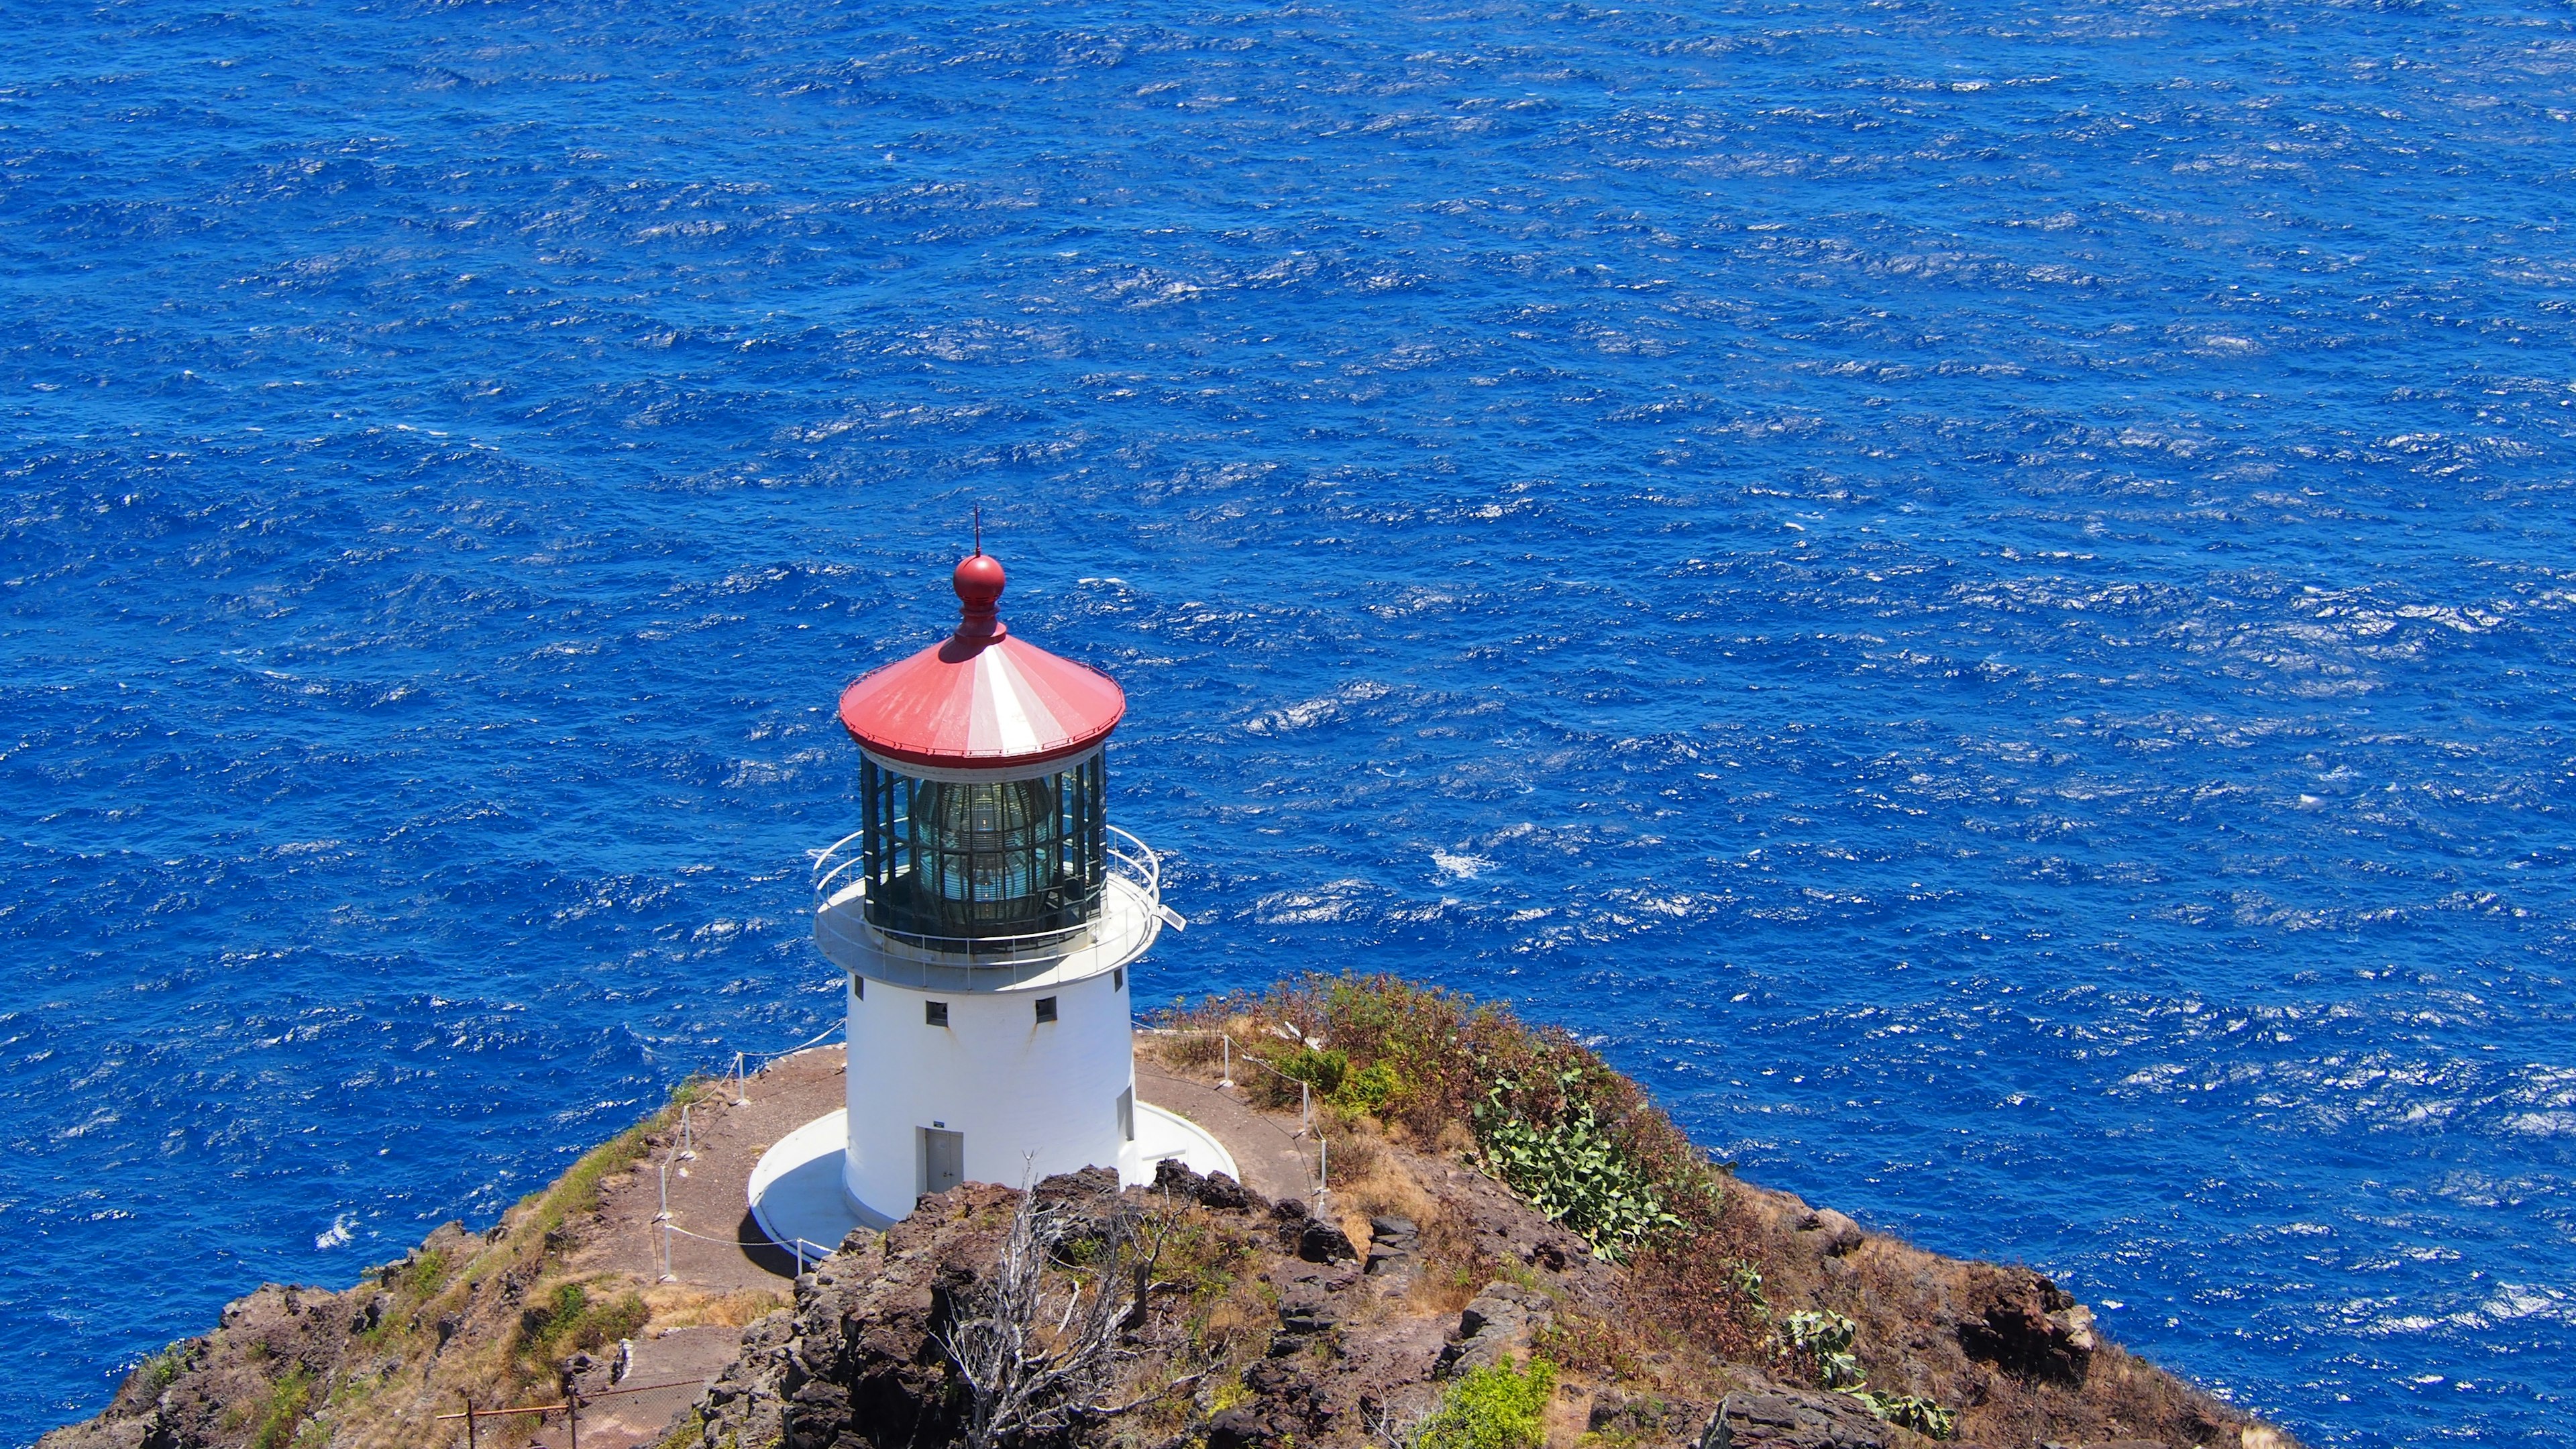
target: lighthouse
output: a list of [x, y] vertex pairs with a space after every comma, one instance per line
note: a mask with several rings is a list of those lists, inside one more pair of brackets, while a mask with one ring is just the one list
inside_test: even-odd
[[821, 954], [846, 981], [846, 1109], [801, 1127], [765, 1154], [750, 1183], [753, 1215], [772, 1240], [835, 1246], [851, 1226], [881, 1227], [908, 1214], [918, 1198], [971, 1180], [1012, 1186], [1091, 1166], [1114, 1168], [1126, 1183], [1151, 1181], [1160, 1161], [1176, 1157], [1199, 1171], [1235, 1171], [1223, 1147], [1195, 1124], [1136, 1098], [1130, 969], [1180, 917], [1162, 902], [1159, 858], [1143, 841], [1110, 823], [1106, 744], [1127, 711], [1124, 690], [1104, 672], [1057, 656], [1014, 634], [999, 616], [1006, 570], [979, 546], [952, 573], [961, 615], [948, 637], [850, 683], [838, 698], [837, 719], [857, 747], [855, 827], [818, 854], [814, 876], [814, 934]]

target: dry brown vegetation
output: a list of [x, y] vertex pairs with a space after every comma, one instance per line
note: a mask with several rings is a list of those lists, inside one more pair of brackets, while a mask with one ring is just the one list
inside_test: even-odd
[[1854, 1233], [1844, 1242], [1797, 1198], [1743, 1183], [1689, 1140], [1639, 1087], [1562, 1029], [1524, 1025], [1509, 1009], [1394, 976], [1310, 977], [1260, 994], [1238, 993], [1169, 1012], [1156, 1048], [1170, 1066], [1212, 1073], [1220, 1031], [1267, 1068], [1233, 1072], [1253, 1101], [1291, 1111], [1303, 1080], [1317, 1097], [1319, 1129], [1333, 1142], [1334, 1188], [1356, 1217], [1393, 1212], [1419, 1224], [1425, 1268], [1412, 1293], [1419, 1309], [1452, 1314], [1488, 1280], [1517, 1277], [1546, 1287], [1521, 1264], [1496, 1259], [1489, 1241], [1445, 1212], [1421, 1165], [1446, 1161], [1494, 1167], [1479, 1138], [1498, 1108], [1547, 1132], [1587, 1113], [1666, 1213], [1659, 1227], [1627, 1246], [1615, 1304], [1566, 1299], [1536, 1346], [1584, 1387], [1588, 1383], [1711, 1401], [1758, 1379], [1822, 1388], [1817, 1355], [1789, 1345], [1782, 1324], [1802, 1311], [1844, 1315], [1857, 1327], [1853, 1351], [1867, 1386], [1890, 1397], [1913, 1395], [1956, 1412], [1955, 1436], [1994, 1445], [2148, 1438], [2174, 1445], [2288, 1445], [2288, 1438], [2105, 1342], [2071, 1375], [1978, 1359], [1959, 1327], [2043, 1279], [2032, 1273], [1938, 1257], [1881, 1234]]
[[[162, 1414], [169, 1438], [232, 1449], [438, 1449], [465, 1439], [460, 1423], [435, 1418], [471, 1399], [491, 1408], [521, 1403], [555, 1388], [559, 1360], [653, 1328], [746, 1323], [780, 1306], [784, 1295], [758, 1292], [714, 1295], [648, 1283], [633, 1273], [579, 1270], [573, 1263], [596, 1224], [602, 1184], [664, 1145], [683, 1104], [697, 1100], [705, 1087], [691, 1081], [648, 1119], [584, 1155], [553, 1184], [518, 1203], [482, 1235], [447, 1224], [399, 1261], [374, 1270], [357, 1287], [343, 1292], [269, 1288], [241, 1302], [216, 1332], [177, 1344], [133, 1371], [97, 1426]], [[507, 1449], [532, 1433], [532, 1421], [512, 1418], [481, 1426], [479, 1441]]]

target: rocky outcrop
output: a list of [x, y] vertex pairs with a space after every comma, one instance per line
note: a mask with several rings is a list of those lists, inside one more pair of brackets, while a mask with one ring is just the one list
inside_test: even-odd
[[1774, 1389], [1727, 1395], [1699, 1441], [1699, 1449], [1883, 1449], [1890, 1441], [1889, 1427], [1847, 1395]]
[[[949, 1319], [957, 1293], [995, 1258], [1017, 1194], [1002, 1188], [970, 1184], [922, 1201], [913, 1214], [882, 1236], [859, 1234], [797, 1283], [795, 1307], [757, 1321], [746, 1330], [743, 1352], [706, 1392], [699, 1409], [705, 1445], [782, 1445], [786, 1449], [888, 1449], [952, 1442], [961, 1426], [946, 1363], [933, 1337]], [[1040, 1189], [1067, 1195], [1097, 1185], [1060, 1177]]]
[[1585, 1421], [1585, 1431], [1618, 1443], [1648, 1445], [1690, 1444], [1701, 1437], [1712, 1416], [1710, 1408], [1701, 1402], [1649, 1393], [1631, 1394], [1606, 1386], [1595, 1391]]
[[1365, 1273], [1390, 1280], [1409, 1279], [1418, 1265], [1419, 1228], [1410, 1219], [1394, 1216], [1373, 1216], [1370, 1221], [1371, 1245], [1365, 1261]]
[[[1270, 1210], [1270, 1204], [1258, 1194], [1244, 1187], [1228, 1174], [1221, 1172], [1202, 1175], [1175, 1158], [1158, 1162], [1152, 1191], [1170, 1200], [1189, 1201], [1215, 1211], [1261, 1213]], [[1293, 1216], [1303, 1217], [1302, 1203]]]
[[[1726, 1217], [1684, 1257], [1613, 1264], [1454, 1152], [1436, 1153], [1383, 1138], [1332, 1148], [1345, 1170], [1329, 1208], [1164, 1162], [1151, 1186], [1123, 1188], [1104, 1170], [1047, 1179], [1029, 1197], [1070, 1225], [1052, 1247], [1057, 1303], [1076, 1280], [1091, 1303], [1119, 1294], [1114, 1367], [1026, 1449], [1203, 1445], [1211, 1449], [1362, 1449], [1406, 1438], [1475, 1372], [1545, 1358], [1555, 1367], [1550, 1443], [1568, 1449], [1584, 1433], [1618, 1449], [1925, 1449], [1919, 1430], [1947, 1428], [1988, 1449], [2293, 1449], [2287, 1438], [2119, 1351], [2070, 1292], [2036, 1271], [1941, 1258], [1786, 1195], [1726, 1179]], [[139, 1368], [100, 1418], [50, 1434], [41, 1449], [402, 1449], [445, 1442], [436, 1418], [463, 1402], [526, 1404], [558, 1392], [559, 1373], [595, 1396], [617, 1381], [625, 1334], [650, 1347], [671, 1321], [622, 1318], [677, 1301], [632, 1273], [634, 1215], [621, 1235], [580, 1190], [548, 1190], [485, 1235], [445, 1226], [417, 1251], [346, 1292], [267, 1287], [228, 1308], [220, 1326]], [[674, 1449], [949, 1449], [964, 1437], [973, 1401], [949, 1346], [989, 1298], [1020, 1193], [970, 1184], [930, 1198], [885, 1235], [858, 1233], [794, 1283], [791, 1305], [725, 1334], [689, 1372], [706, 1390], [679, 1417], [598, 1441], [615, 1449], [673, 1440]], [[1109, 1224], [1152, 1220], [1152, 1248], [1137, 1279], [1098, 1270]], [[1693, 1320], [1687, 1309], [1751, 1302], [1760, 1312]], [[723, 1324], [743, 1325], [778, 1297], [758, 1292]], [[589, 1293], [586, 1320], [564, 1305], [573, 1289]], [[647, 1213], [653, 1185], [636, 1179], [635, 1213]]]
[[2083, 1384], [2098, 1344], [2091, 1312], [2047, 1277], [2025, 1269], [2007, 1269], [1978, 1264], [1968, 1273], [1964, 1299], [1968, 1309], [1952, 1325], [1961, 1347], [1970, 1359], [1991, 1363], [2017, 1377], [2074, 1385]]
[[1847, 1215], [1831, 1209], [1809, 1212], [1800, 1224], [1799, 1242], [1811, 1252], [1820, 1256], [1839, 1257], [1861, 1247], [1865, 1235], [1857, 1223]]
[[1534, 1333], [1553, 1320], [1553, 1301], [1547, 1294], [1506, 1282], [1489, 1283], [1460, 1313], [1455, 1337], [1442, 1351], [1434, 1370], [1435, 1377], [1452, 1377], [1512, 1359], [1529, 1346]]

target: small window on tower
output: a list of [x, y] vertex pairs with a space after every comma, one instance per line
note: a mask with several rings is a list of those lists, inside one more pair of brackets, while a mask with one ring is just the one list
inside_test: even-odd
[[851, 977], [852, 991], [855, 999], [864, 1000], [865, 996], [865, 984], [864, 977], [854, 975]]
[[944, 1028], [949, 1025], [949, 1007], [947, 1002], [925, 1002], [925, 1023], [930, 1026]]
[[1052, 1023], [1058, 1020], [1057, 998], [1053, 997], [1038, 998], [1035, 1004], [1035, 1019], [1041, 1023]]
[[1113, 968], [1113, 991], [1124, 991], [1124, 967]]

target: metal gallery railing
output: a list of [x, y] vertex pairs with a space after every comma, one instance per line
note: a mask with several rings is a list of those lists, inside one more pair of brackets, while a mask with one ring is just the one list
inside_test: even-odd
[[[814, 869], [814, 902], [818, 938], [827, 948], [836, 941], [881, 958], [909, 962], [925, 968], [1006, 969], [1038, 965], [1061, 959], [1086, 944], [1097, 943], [1101, 926], [1128, 916], [1105, 900], [1093, 919], [1076, 926], [1029, 933], [971, 936], [951, 936], [889, 931], [866, 922], [865, 904], [868, 887], [864, 857], [856, 847], [865, 831], [844, 836], [817, 854]], [[1160, 857], [1136, 836], [1115, 826], [1107, 826], [1112, 842], [1106, 852], [1112, 889], [1124, 887], [1141, 907], [1134, 929], [1149, 933], [1157, 919], [1170, 922], [1160, 903]]]

